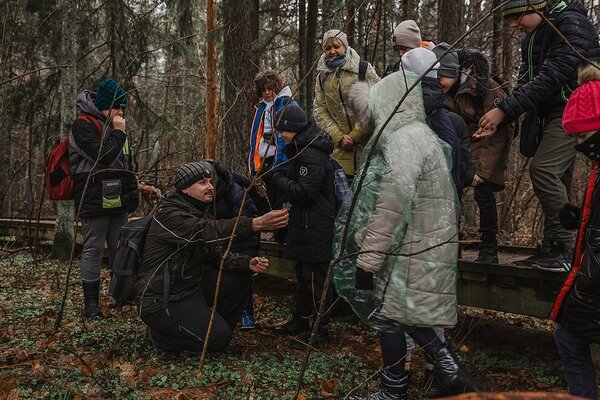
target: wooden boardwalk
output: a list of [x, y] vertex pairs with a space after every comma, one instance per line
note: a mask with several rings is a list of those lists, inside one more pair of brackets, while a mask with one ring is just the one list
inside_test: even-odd
[[[458, 263], [459, 272], [458, 283], [458, 304], [543, 318], [547, 318], [559, 290], [566, 277], [567, 273], [555, 273], [531, 268], [511, 266], [510, 262], [526, 257], [534, 250], [525, 248], [501, 247], [500, 264], [484, 264], [472, 262], [478, 253], [474, 250], [463, 250], [463, 254]], [[27, 243], [28, 238], [37, 238], [40, 244], [49, 243], [53, 237], [55, 220], [43, 220], [38, 224], [34, 220], [31, 224], [27, 220], [1, 218], [0, 223], [0, 238], [4, 243], [9, 242]], [[269, 242], [261, 242], [261, 253], [270, 259], [269, 274], [292, 280], [295, 276], [293, 262], [284, 259], [285, 245]], [[79, 233], [77, 242], [81, 244], [81, 237]]]

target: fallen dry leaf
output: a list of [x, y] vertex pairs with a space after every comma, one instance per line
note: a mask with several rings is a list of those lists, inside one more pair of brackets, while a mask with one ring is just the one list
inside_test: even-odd
[[335, 397], [340, 384], [338, 380], [334, 378], [335, 379], [326, 380], [321, 383], [320, 388], [320, 395], [325, 398], [331, 398]]

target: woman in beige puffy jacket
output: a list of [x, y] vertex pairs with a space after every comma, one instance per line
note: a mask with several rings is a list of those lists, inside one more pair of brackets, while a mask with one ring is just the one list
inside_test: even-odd
[[362, 61], [357, 52], [348, 45], [346, 34], [339, 30], [333, 29], [326, 32], [323, 37], [323, 53], [318, 63], [318, 73], [315, 85], [315, 95], [314, 118], [318, 125], [331, 136], [334, 143], [334, 150], [331, 157], [341, 165], [349, 179], [353, 177], [360, 160], [362, 146], [368, 139], [370, 133], [356, 122], [355, 115], [348, 105], [348, 89], [357, 81], [364, 80], [370, 83], [376, 83], [379, 78], [373, 67], [367, 61]]

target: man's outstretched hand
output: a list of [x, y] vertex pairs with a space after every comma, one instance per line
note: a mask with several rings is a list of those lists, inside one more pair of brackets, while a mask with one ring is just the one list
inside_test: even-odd
[[281, 210], [273, 210], [261, 216], [252, 219], [252, 227], [254, 231], [273, 230], [286, 227], [288, 225], [289, 217], [288, 211], [286, 208]]
[[269, 262], [267, 258], [261, 257], [255, 257], [250, 260], [250, 265], [249, 267], [252, 272], [257, 273], [261, 273], [265, 272], [269, 264]]

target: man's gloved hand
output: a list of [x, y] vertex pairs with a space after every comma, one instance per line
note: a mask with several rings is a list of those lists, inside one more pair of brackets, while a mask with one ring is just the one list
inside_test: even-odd
[[356, 289], [369, 290], [373, 290], [374, 287], [373, 282], [373, 273], [365, 271], [359, 267], [356, 268], [355, 277], [356, 281], [355, 285]]
[[578, 207], [567, 203], [563, 205], [559, 212], [559, 220], [561, 224], [565, 229], [569, 229], [573, 230], [578, 229], [581, 221], [581, 209]]

